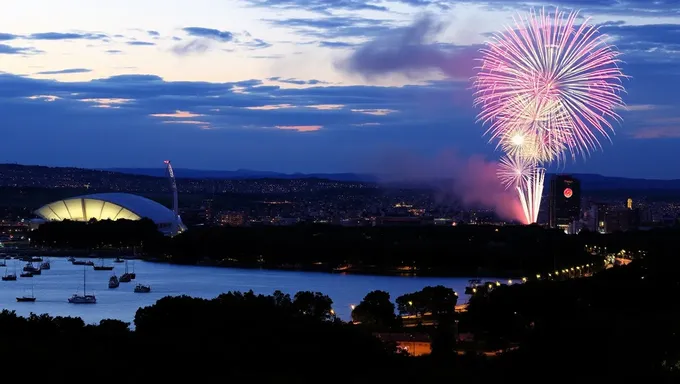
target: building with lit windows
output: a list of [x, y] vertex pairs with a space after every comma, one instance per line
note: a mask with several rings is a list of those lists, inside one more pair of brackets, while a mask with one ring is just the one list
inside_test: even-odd
[[33, 212], [45, 221], [60, 221], [64, 220], [81, 221], [88, 221], [92, 219], [101, 220], [117, 220], [121, 219], [136, 220], [147, 218], [153, 221], [158, 227], [159, 231], [169, 235], [185, 231], [186, 227], [182, 222], [180, 217], [171, 210], [159, 203], [144, 197], [132, 194], [122, 193], [102, 193], [78, 196], [49, 203]]
[[549, 223], [551, 228], [561, 228], [568, 232], [572, 223], [580, 219], [581, 201], [581, 194], [580, 181], [568, 175], [555, 175], [550, 181], [549, 204]]

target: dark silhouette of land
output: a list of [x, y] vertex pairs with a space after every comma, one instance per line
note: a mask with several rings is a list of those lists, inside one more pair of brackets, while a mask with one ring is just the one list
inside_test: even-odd
[[32, 245], [57, 249], [87, 250], [138, 247], [147, 259], [183, 264], [195, 264], [282, 269], [291, 269], [383, 274], [415, 274], [419, 275], [520, 277], [590, 263], [601, 258], [589, 254], [578, 237], [568, 236], [559, 230], [544, 229], [538, 226], [507, 226], [503, 227], [475, 225], [404, 227], [346, 227], [327, 225], [302, 224], [293, 226], [233, 227], [197, 227], [172, 238], [164, 237], [157, 232], [153, 223], [146, 219], [138, 222], [120, 220], [84, 223], [66, 221], [45, 223], [31, 233]]

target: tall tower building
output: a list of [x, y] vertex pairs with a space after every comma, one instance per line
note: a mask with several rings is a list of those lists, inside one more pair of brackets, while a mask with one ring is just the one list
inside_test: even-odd
[[627, 209], [632, 210], [633, 208], [633, 202], [632, 198], [628, 198], [627, 201], [626, 205]]
[[581, 196], [580, 181], [569, 175], [557, 175], [552, 177], [550, 182], [549, 201], [549, 223], [551, 228], [563, 228], [566, 232], [572, 223], [580, 218]]

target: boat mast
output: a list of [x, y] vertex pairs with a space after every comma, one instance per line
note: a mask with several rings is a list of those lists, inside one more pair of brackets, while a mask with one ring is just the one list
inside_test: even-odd
[[85, 265], [83, 270], [84, 274], [83, 277], [84, 283], [84, 295], [82, 296], [86, 296], [86, 268]]

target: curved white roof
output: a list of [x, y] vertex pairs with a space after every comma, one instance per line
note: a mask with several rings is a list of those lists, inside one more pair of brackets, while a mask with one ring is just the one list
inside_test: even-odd
[[33, 213], [46, 220], [62, 220], [87, 221], [93, 218], [100, 220], [116, 220], [120, 219], [139, 220], [143, 218], [149, 218], [157, 224], [173, 223], [175, 219], [173, 211], [154, 201], [138, 195], [123, 193], [101, 193], [97, 194], [84, 195], [57, 201], [47, 204], [38, 209]]

